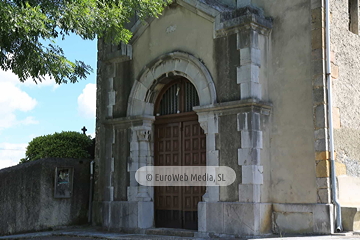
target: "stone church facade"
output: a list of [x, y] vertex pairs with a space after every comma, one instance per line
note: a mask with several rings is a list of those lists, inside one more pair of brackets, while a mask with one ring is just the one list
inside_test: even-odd
[[[166, 8], [158, 19], [148, 19], [145, 23], [133, 18], [130, 27], [134, 35], [130, 42], [116, 46], [106, 45], [100, 39], [98, 45], [97, 109], [96, 133], [97, 137], [95, 183], [93, 207], [93, 223], [108, 229], [140, 232], [146, 229], [163, 227], [196, 229], [198, 236], [220, 235], [263, 235], [273, 233], [333, 233], [338, 227], [350, 230], [359, 228], [357, 207], [360, 203], [360, 166], [359, 135], [360, 104], [359, 57], [360, 40], [356, 30], [358, 2], [354, 0], [330, 1], [331, 55], [332, 107], [335, 159], [332, 165], [329, 138], [329, 95], [327, 90], [326, 25], [325, 1], [319, 0], [177, 0]], [[232, 185], [184, 188], [159, 188], [139, 185], [135, 179], [135, 173], [141, 166], [229, 166], [236, 172], [236, 180]], [[337, 182], [335, 190], [340, 205], [333, 205], [332, 174], [333, 165]], [[342, 226], [337, 223], [338, 209], [342, 210]]]

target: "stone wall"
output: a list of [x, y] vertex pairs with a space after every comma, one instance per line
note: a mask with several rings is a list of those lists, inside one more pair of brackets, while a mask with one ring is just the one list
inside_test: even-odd
[[[360, 126], [359, 122], [360, 116], [360, 77], [359, 73], [360, 65], [360, 60], [359, 56], [360, 48], [360, 36], [354, 33], [349, 30], [349, 25], [348, 0], [333, 0], [331, 3], [331, 44], [332, 56], [333, 98], [334, 131], [336, 158], [337, 176], [346, 175], [349, 177], [341, 176], [339, 187], [343, 186], [339, 191], [339, 198], [342, 204], [360, 204], [360, 197], [353, 194], [360, 191], [360, 186], [354, 183], [359, 181], [355, 178], [360, 178]], [[347, 186], [352, 186], [355, 188], [345, 187]]]
[[[262, 76], [267, 82], [262, 84], [263, 87], [267, 86], [267, 94], [263, 92], [263, 99], [271, 102], [273, 106], [270, 117], [271, 125], [268, 130], [270, 135], [269, 148], [270, 159], [266, 161], [262, 160], [264, 167], [264, 176], [269, 172], [267, 188], [269, 192], [264, 201], [278, 203], [317, 203], [315, 158], [314, 157], [315, 147], [313, 114], [312, 79], [312, 50], [311, 13], [312, 1], [306, 0], [285, 1], [281, 0], [270, 1], [258, 0], [239, 0], [236, 4], [251, 4], [264, 10], [264, 15], [273, 17], [273, 28], [264, 52], [266, 60], [261, 66]], [[293, 173], [296, 168], [296, 174]]]
[[[321, 0], [268, 1], [264, 0], [218, 1], [228, 5], [214, 5], [194, 0], [184, 1], [178, 0], [163, 12], [162, 17], [133, 25], [134, 36], [128, 45], [121, 44], [116, 48], [99, 43], [97, 110], [97, 135], [101, 140], [97, 142], [97, 160], [98, 164], [94, 208], [94, 223], [105, 228], [121, 230], [132, 228], [142, 229], [154, 227], [153, 216], [153, 188], [138, 186], [134, 177], [138, 167], [153, 164], [153, 142], [154, 102], [159, 92], [172, 76], [185, 76], [198, 90], [200, 105], [193, 110], [199, 115], [198, 120], [206, 135], [207, 166], [228, 165], [236, 171], [238, 179], [233, 185], [226, 187], [209, 187], [198, 206], [199, 232], [205, 234], [214, 231], [220, 234], [247, 235], [265, 234], [271, 232], [331, 233], [332, 207], [329, 203], [328, 158], [320, 159], [316, 154], [326, 154], [325, 133], [325, 114], [323, 85], [314, 87], [318, 76], [323, 80], [323, 68], [317, 66], [323, 64], [322, 47], [322, 18], [316, 19], [316, 12], [322, 13]], [[288, 225], [288, 221], [300, 223], [298, 228]], [[315, 21], [321, 25], [315, 29], [311, 22]], [[314, 116], [317, 112], [319, 117], [314, 123]], [[215, 220], [211, 216], [220, 216]]]
[[[31, 162], [0, 170], [0, 211], [1, 215], [0, 220], [0, 235], [12, 234], [21, 232], [34, 231], [39, 231], [58, 226], [86, 224], [88, 210], [90, 174], [89, 172], [90, 160], [64, 159], [52, 158], [50, 159], [43, 159]], [[68, 198], [54, 198], [54, 191], [55, 171], [56, 167], [73, 167], [73, 186], [72, 197]]]

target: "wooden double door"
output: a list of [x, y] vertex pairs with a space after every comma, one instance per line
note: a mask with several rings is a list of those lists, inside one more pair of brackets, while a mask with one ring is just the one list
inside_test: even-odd
[[[155, 122], [155, 137], [154, 141], [155, 153], [155, 166], [206, 166], [206, 137], [203, 130], [198, 123], [196, 115], [194, 114], [181, 121], [174, 119], [163, 119]], [[198, 202], [201, 201], [206, 189], [204, 186], [188, 186], [184, 187], [176, 186], [169, 186], [165, 187], [155, 187], [155, 227], [192, 229], [197, 230], [198, 226], [198, 214], [197, 210]]]

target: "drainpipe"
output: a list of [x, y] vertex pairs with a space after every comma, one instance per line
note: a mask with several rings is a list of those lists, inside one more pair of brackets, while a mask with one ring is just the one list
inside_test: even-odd
[[329, 134], [330, 160], [331, 162], [331, 184], [332, 200], [335, 205], [336, 225], [336, 232], [342, 232], [341, 207], [338, 201], [337, 194], [337, 186], [334, 155], [334, 149], [333, 126], [332, 102], [332, 88], [331, 73], [330, 50], [330, 21], [329, 17], [330, 15], [330, 11], [329, 0], [325, 0], [326, 30], [326, 77], [327, 83], [328, 105], [328, 112]]
[[93, 183], [94, 167], [94, 161], [93, 159], [90, 163], [90, 182], [89, 197], [89, 201], [88, 218], [88, 223], [91, 223], [92, 217], [92, 208], [93, 192]]

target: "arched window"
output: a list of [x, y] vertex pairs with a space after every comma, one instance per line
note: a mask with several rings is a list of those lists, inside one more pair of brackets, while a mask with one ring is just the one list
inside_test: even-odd
[[193, 111], [193, 107], [199, 105], [199, 98], [196, 90], [192, 83], [184, 78], [173, 81], [163, 88], [164, 89], [160, 92], [158, 100], [155, 105], [155, 112], [156, 116], [184, 113]]

